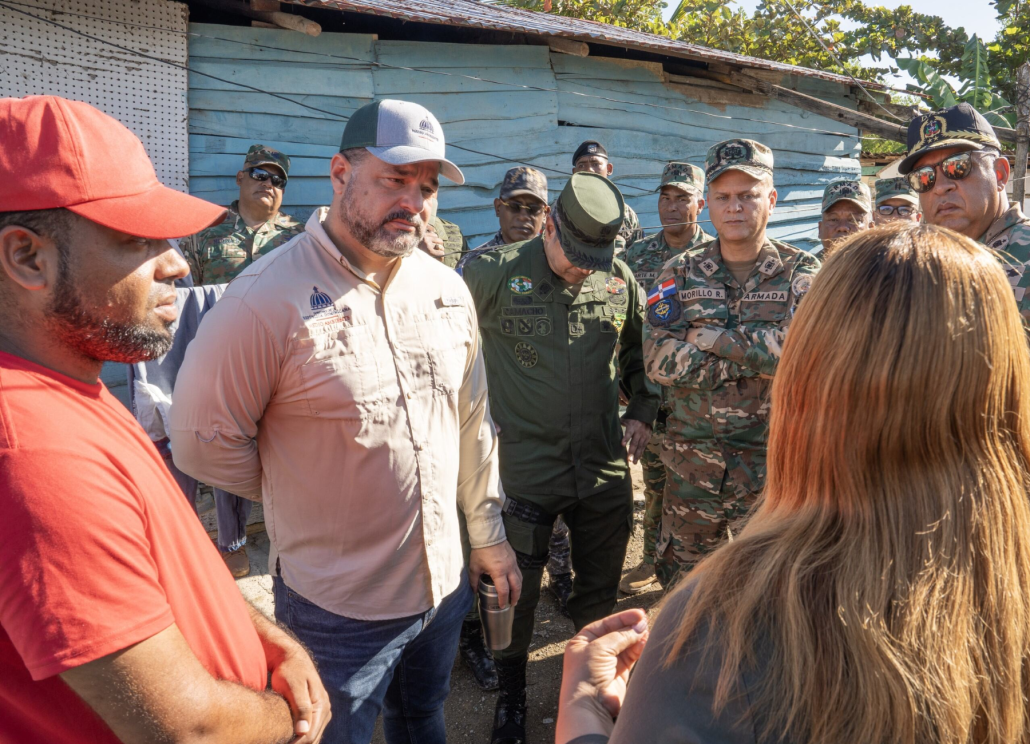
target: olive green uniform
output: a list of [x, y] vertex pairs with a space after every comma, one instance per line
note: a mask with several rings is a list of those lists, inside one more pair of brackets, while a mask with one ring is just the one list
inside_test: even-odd
[[434, 217], [432, 223], [444, 245], [444, 255], [441, 261], [448, 267], [455, 268], [461, 258], [469, 249], [467, 238], [465, 238], [457, 224], [444, 220], [438, 217]]
[[[662, 516], [662, 497], [666, 479], [665, 466], [661, 459], [661, 448], [666, 429], [667, 408], [664, 404], [658, 414], [651, 438], [641, 459], [641, 466], [644, 485], [645, 512], [643, 519], [643, 560], [647, 563], [654, 563], [657, 538]], [[666, 243], [664, 230], [633, 243], [626, 252], [625, 261], [632, 271], [645, 296], [650, 290], [665, 264], [681, 253], [694, 251], [700, 246], [712, 240], [712, 236], [697, 227], [689, 243], [683, 249], [673, 249]]]
[[659, 404], [659, 394], [644, 374], [641, 344], [643, 296], [627, 265], [616, 260], [609, 271], [597, 270], [577, 290], [568, 290], [547, 264], [542, 236], [486, 252], [466, 264], [463, 275], [476, 304], [490, 389], [491, 413], [500, 430], [500, 470], [507, 499], [504, 518], [506, 532], [523, 573], [522, 596], [516, 607], [512, 644], [494, 655], [499, 659], [524, 656], [528, 650], [554, 518], [562, 513], [570, 529], [575, 582], [568, 608], [577, 629], [613, 611], [619, 578], [632, 525], [632, 489], [623, 445], [618, 403], [620, 378], [630, 397], [625, 417], [652, 424]]

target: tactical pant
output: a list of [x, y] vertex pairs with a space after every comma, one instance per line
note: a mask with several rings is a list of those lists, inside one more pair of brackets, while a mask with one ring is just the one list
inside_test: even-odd
[[643, 559], [645, 563], [654, 564], [656, 560], [656, 545], [661, 524], [663, 497], [666, 479], [666, 468], [661, 459], [661, 449], [666, 427], [664, 421], [656, 421], [652, 435], [641, 458], [641, 464], [644, 486], [644, 495], [645, 509], [643, 519]]
[[741, 530], [760, 490], [760, 474], [755, 473], [745, 465], [741, 457], [735, 456], [729, 460], [717, 495], [691, 483], [668, 467], [663, 497], [662, 523], [657, 548], [656, 574], [664, 589], [669, 589], [698, 563], [703, 556], [711, 552]]
[[547, 566], [547, 571], [550, 577], [571, 573], [572, 569], [571, 565], [570, 550], [569, 529], [560, 515], [555, 520], [549, 543], [549, 556]]
[[568, 609], [577, 631], [586, 625], [613, 612], [626, 551], [632, 528], [633, 504], [632, 485], [628, 473], [624, 479], [603, 492], [580, 499], [573, 496], [523, 496], [508, 494], [503, 518], [508, 540], [514, 550], [523, 578], [521, 597], [515, 607], [512, 641], [507, 649], [493, 652], [495, 659], [501, 660], [520, 657], [528, 653], [532, 638], [535, 610], [539, 601], [543, 571], [548, 559], [548, 546], [557, 514], [563, 514], [571, 536], [571, 555], [574, 578]]

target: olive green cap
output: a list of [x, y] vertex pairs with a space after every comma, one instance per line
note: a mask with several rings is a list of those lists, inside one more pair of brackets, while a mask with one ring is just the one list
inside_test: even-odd
[[725, 172], [731, 170], [739, 170], [757, 178], [773, 174], [774, 159], [771, 149], [757, 141], [746, 139], [731, 139], [712, 146], [708, 151], [705, 162], [705, 176], [709, 184]]
[[274, 165], [282, 169], [284, 175], [288, 176], [290, 164], [290, 158], [285, 154], [279, 151], [261, 144], [255, 144], [249, 148], [245, 157], [244, 165], [244, 169], [259, 167], [263, 165]]
[[705, 177], [704, 170], [697, 166], [683, 162], [669, 162], [664, 167], [658, 191], [667, 186], [674, 186], [680, 189], [700, 194], [704, 193]]
[[824, 190], [821, 211], [824, 213], [837, 202], [844, 201], [849, 201], [857, 205], [867, 213], [872, 213], [872, 200], [870, 191], [867, 185], [857, 180], [838, 180], [827, 185]]
[[614, 253], [615, 241], [624, 219], [625, 208], [623, 196], [616, 186], [606, 178], [590, 173], [576, 173], [571, 176], [555, 203], [554, 213], [557, 218], [561, 245], [568, 260], [581, 269], [607, 271], [611, 269]]
[[919, 197], [912, 189], [908, 177], [902, 177], [879, 179], [875, 181], [875, 205], [878, 206], [891, 199], [902, 199], [917, 207], [919, 206]]

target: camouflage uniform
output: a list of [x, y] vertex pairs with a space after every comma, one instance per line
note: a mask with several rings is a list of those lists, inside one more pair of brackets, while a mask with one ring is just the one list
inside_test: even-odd
[[[668, 409], [663, 403], [655, 423], [652, 436], [640, 461], [643, 474], [645, 510], [643, 520], [644, 562], [654, 563], [657, 538], [662, 516], [662, 497], [666, 479], [665, 466], [661, 460], [661, 447], [665, 434]], [[645, 295], [652, 289], [654, 281], [667, 263], [681, 253], [690, 253], [714, 238], [695, 225], [695, 232], [689, 243], [683, 249], [673, 249], [665, 242], [664, 230], [635, 242], [627, 249], [624, 258]], [[703, 192], [704, 180], [703, 170], [688, 164], [670, 163], [664, 169], [659, 191], [666, 185], [675, 185], [686, 190], [692, 190], [700, 196]]]
[[[279, 212], [266, 222], [256, 228], [249, 228], [239, 214], [238, 199], [230, 205], [223, 222], [179, 241], [179, 245], [189, 264], [195, 285], [229, 282], [257, 258], [270, 252], [304, 231], [304, 225], [289, 215]], [[267, 165], [276, 165], [287, 175], [291, 161], [285, 154], [261, 145], [252, 145], [245, 158], [243, 170]]]
[[979, 240], [983, 244], [999, 252], [1005, 270], [1014, 291], [1015, 297], [1026, 327], [1030, 330], [1030, 299], [1025, 292], [1030, 284], [1030, 273], [1027, 269], [1030, 264], [1030, 218], [1024, 215], [1019, 205], [1014, 203], [1000, 217], [995, 220]]
[[[764, 481], [769, 392], [788, 324], [820, 264], [814, 256], [781, 242], [766, 240], [743, 287], [724, 265], [718, 238], [693, 252], [681, 254], [664, 267], [649, 294], [644, 346], [646, 370], [651, 380], [663, 386], [670, 411], [661, 456], [667, 470], [656, 571], [662, 584], [668, 588], [681, 572], [689, 570], [703, 555], [719, 545], [749, 511]], [[772, 172], [772, 153], [765, 146], [744, 139], [713, 146], [706, 161], [709, 183], [731, 167], [755, 175]], [[685, 340], [690, 328], [702, 328], [694, 344]]]
[[463, 235], [459, 226], [453, 223], [435, 216], [431, 221], [438, 235], [444, 243], [444, 255], [441, 262], [453, 269], [469, 250], [468, 241]]
[[626, 203], [624, 221], [615, 240], [615, 258], [623, 258], [627, 247], [635, 242], [644, 238], [644, 233], [641, 227], [639, 219], [635, 211]]

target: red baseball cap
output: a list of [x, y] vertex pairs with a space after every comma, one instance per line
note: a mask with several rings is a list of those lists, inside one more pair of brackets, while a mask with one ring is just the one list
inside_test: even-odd
[[88, 104], [51, 96], [0, 99], [0, 211], [20, 211], [65, 208], [96, 223], [135, 236], [154, 239], [178, 238], [199, 232], [221, 219], [226, 209], [162, 185], [140, 140], [121, 123]]

